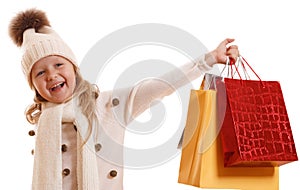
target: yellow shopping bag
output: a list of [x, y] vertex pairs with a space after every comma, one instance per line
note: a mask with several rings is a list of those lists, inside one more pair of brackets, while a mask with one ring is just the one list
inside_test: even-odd
[[279, 167], [224, 167], [224, 164], [221, 143], [218, 133], [219, 133], [219, 128], [217, 124], [217, 109], [216, 90], [203, 90], [203, 85], [202, 83], [200, 90], [191, 90], [187, 119], [182, 144], [182, 150], [179, 173], [178, 182], [185, 184], [203, 188], [224, 188], [250, 190], [279, 190]]

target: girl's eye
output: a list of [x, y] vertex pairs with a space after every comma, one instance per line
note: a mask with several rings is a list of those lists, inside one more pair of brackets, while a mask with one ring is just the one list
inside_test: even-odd
[[42, 75], [44, 72], [45, 71], [41, 71], [36, 74], [37, 77]]
[[58, 63], [57, 62], [56, 67], [59, 67], [63, 65], [62, 63]]

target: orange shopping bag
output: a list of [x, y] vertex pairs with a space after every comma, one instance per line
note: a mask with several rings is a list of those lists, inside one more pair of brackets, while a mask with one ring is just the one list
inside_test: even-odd
[[[203, 82], [199, 90], [191, 90], [187, 119], [182, 144], [182, 150], [179, 173], [178, 182], [185, 184], [203, 188], [226, 188], [248, 190], [256, 190], [260, 189], [267, 190], [279, 190], [279, 167], [224, 167], [224, 163], [221, 142], [219, 136], [219, 129], [217, 121], [217, 90], [203, 90]], [[219, 79], [213, 77], [214, 81]]]

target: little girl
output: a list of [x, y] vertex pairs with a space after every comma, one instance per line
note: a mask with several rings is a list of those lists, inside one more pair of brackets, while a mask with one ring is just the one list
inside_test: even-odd
[[[27, 120], [31, 123], [36, 125], [36, 130], [31, 133], [37, 137], [34, 152], [34, 161], [32, 189], [39, 190], [123, 190], [123, 152], [122, 148], [125, 130], [122, 124], [128, 125], [132, 120], [148, 108], [153, 100], [160, 99], [174, 92], [172, 85], [178, 88], [186, 83], [184, 78], [167, 72], [163, 77], [173, 84], [167, 84], [160, 80], [148, 80], [136, 86], [113, 91], [99, 92], [95, 86], [82, 78], [74, 55], [71, 50], [51, 27], [46, 15], [43, 11], [35, 9], [29, 9], [17, 14], [11, 21], [9, 28], [9, 34], [15, 44], [23, 49], [24, 53], [22, 57], [21, 65], [30, 87], [35, 93], [34, 102], [26, 111]], [[228, 57], [235, 60], [239, 53], [236, 45], [226, 46], [235, 40], [226, 38], [216, 49], [200, 57], [197, 61], [184, 65], [179, 69], [191, 80], [195, 79], [205, 72], [211, 69], [214, 64], [219, 63], [224, 64]], [[118, 110], [118, 118], [114, 115], [114, 110]]]

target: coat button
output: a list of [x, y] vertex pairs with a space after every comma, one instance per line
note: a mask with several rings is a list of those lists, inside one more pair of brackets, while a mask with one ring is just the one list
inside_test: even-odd
[[111, 178], [112, 176], [113, 178], [117, 176], [117, 171], [115, 170], [111, 170], [109, 174]]
[[99, 144], [95, 144], [95, 151], [98, 152], [101, 150], [102, 146], [102, 145], [98, 143]]
[[28, 132], [29, 136], [34, 136], [35, 135], [35, 131], [33, 130], [31, 130]]
[[77, 131], [77, 129], [76, 125], [73, 125], [75, 131]]
[[64, 168], [62, 172], [63, 176], [68, 176], [70, 173], [70, 169], [66, 168], [65, 169]]
[[32, 155], [34, 155], [34, 149], [32, 149], [31, 152]]
[[112, 100], [112, 105], [115, 106], [119, 105], [119, 99], [115, 98], [113, 99]]
[[64, 143], [61, 147], [61, 151], [64, 152], [68, 151], [67, 150], [67, 145], [65, 144]]

